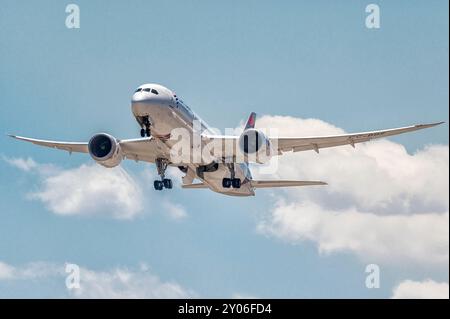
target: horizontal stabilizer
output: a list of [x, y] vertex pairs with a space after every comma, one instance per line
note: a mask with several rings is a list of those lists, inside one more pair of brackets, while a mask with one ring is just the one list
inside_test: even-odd
[[191, 189], [204, 189], [209, 187], [206, 184], [202, 183], [195, 183], [193, 184], [184, 184], [183, 183], [182, 188]]
[[251, 180], [251, 185], [256, 188], [262, 188], [283, 187], [304, 186], [326, 185], [327, 185], [327, 183], [319, 181], [307, 181], [285, 180], [269, 180], [263, 181]]

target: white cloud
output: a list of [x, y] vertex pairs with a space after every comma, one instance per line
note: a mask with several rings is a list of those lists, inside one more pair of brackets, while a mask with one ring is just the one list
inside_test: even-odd
[[18, 267], [0, 261], [0, 281], [5, 280], [25, 280], [32, 279], [43, 278], [51, 276], [60, 275], [63, 273], [62, 268], [60, 270], [55, 264], [43, 262], [32, 262], [22, 266]]
[[[259, 228], [263, 233], [296, 243], [306, 240], [316, 242], [321, 253], [344, 252], [353, 252], [362, 259], [387, 263], [407, 261], [423, 264], [448, 265], [449, 235], [448, 205], [449, 201], [449, 147], [442, 145], [429, 146], [410, 155], [401, 144], [386, 140], [380, 140], [362, 144], [357, 144], [355, 149], [349, 146], [321, 150], [319, 155], [314, 152], [287, 153], [278, 158], [279, 170], [273, 178], [280, 178], [310, 180], [322, 180], [328, 182], [329, 186], [296, 188], [272, 191], [279, 199]], [[257, 123], [259, 127], [278, 127], [280, 136], [313, 136], [343, 134], [343, 130], [322, 121], [313, 119], [306, 120], [289, 117], [273, 116], [264, 116]], [[254, 177], [267, 178], [267, 176], [258, 176], [257, 171]]]
[[30, 198], [42, 201], [50, 211], [60, 215], [95, 215], [100, 214], [109, 215], [119, 219], [130, 219], [142, 212], [142, 192], [139, 186], [127, 172], [122, 167], [109, 168], [105, 168], [95, 164], [83, 165], [77, 168], [56, 172], [58, 173], [45, 177], [42, 183], [42, 189], [30, 195]]
[[111, 216], [118, 219], [131, 219], [143, 212], [143, 197], [140, 185], [120, 166], [113, 168], [105, 168], [95, 163], [65, 170], [59, 168], [51, 164], [39, 164], [31, 158], [12, 158], [2, 157], [7, 163], [28, 173], [36, 173], [40, 180], [39, 190], [28, 194], [28, 198], [42, 201], [49, 210], [58, 215], [81, 215], [85, 216], [96, 215]]
[[2, 156], [3, 160], [10, 165], [23, 171], [29, 173], [36, 173], [43, 177], [53, 175], [59, 172], [60, 170], [59, 168], [51, 164], [42, 164], [37, 162], [30, 157], [26, 158], [13, 158]]
[[15, 271], [14, 267], [0, 261], [0, 280], [10, 279], [14, 278], [15, 272]]
[[436, 282], [432, 280], [426, 280], [421, 282], [408, 280], [402, 282], [394, 288], [392, 298], [397, 299], [449, 299], [449, 284], [444, 282], [440, 283]]
[[195, 293], [182, 287], [178, 284], [174, 282], [162, 282], [159, 277], [145, 270], [133, 271], [126, 268], [116, 268], [110, 271], [94, 271], [82, 268], [80, 271], [80, 289], [74, 289], [70, 291], [76, 298], [185, 298], [194, 297]]
[[[357, 144], [355, 150], [350, 146], [343, 146], [327, 149], [322, 149], [318, 155], [313, 151], [294, 153], [286, 153], [279, 157], [277, 176], [282, 178], [319, 179], [328, 182], [328, 186], [320, 188], [308, 188], [294, 189], [293, 196], [305, 195], [309, 197], [314, 196], [314, 200], [322, 202], [324, 206], [355, 207], [362, 211], [367, 211], [379, 214], [388, 213], [422, 213], [423, 211], [448, 212], [449, 200], [449, 149], [447, 145], [428, 146], [412, 155], [407, 153], [403, 145], [387, 140], [378, 140], [366, 143]], [[313, 136], [341, 134], [345, 131], [319, 120], [305, 120], [278, 116], [274, 117], [264, 116], [258, 124], [262, 126], [271, 125], [278, 128], [281, 136]], [[410, 133], [412, 138], [421, 132]]]
[[317, 119], [304, 119], [288, 116], [278, 116], [264, 115], [257, 119], [256, 124], [256, 128], [276, 128], [279, 132], [280, 136], [316, 136], [338, 134], [345, 134], [344, 130], [324, 121]]
[[173, 220], [179, 221], [180, 220], [185, 219], [188, 215], [185, 209], [182, 205], [174, 203], [169, 201], [164, 201], [166, 202], [163, 202], [162, 208], [167, 216]]
[[36, 168], [38, 165], [32, 158], [28, 157], [27, 159], [19, 158], [11, 158], [3, 157], [4, 160], [11, 165], [22, 170], [27, 172], [31, 170]]
[[354, 253], [366, 262], [387, 263], [413, 262], [419, 264], [426, 264], [447, 265], [449, 258], [449, 214], [427, 214], [382, 216], [369, 213], [361, 213], [354, 209], [339, 211], [328, 210], [313, 202], [289, 203], [280, 202], [273, 210], [268, 220], [259, 223], [259, 230], [263, 233], [277, 237], [290, 242], [299, 243], [305, 240], [316, 242], [320, 253], [326, 254], [349, 251]]
[[[95, 271], [84, 267], [80, 267], [80, 289], [67, 289], [66, 293], [68, 297], [81, 298], [100, 298], [104, 299], [111, 298], [188, 298], [195, 297], [196, 293], [188, 289], [184, 288], [175, 282], [164, 282], [156, 275], [152, 273], [146, 265], [141, 265], [140, 269], [131, 269], [124, 267], [119, 267], [106, 271]], [[39, 279], [40, 284], [44, 285], [52, 280], [57, 280], [64, 284], [66, 279], [65, 265], [45, 262], [35, 262], [19, 266], [15, 266], [0, 262], [0, 281], [13, 281], [34, 280]], [[54, 292], [59, 296], [64, 295], [64, 292]]]
[[[145, 168], [141, 176], [132, 176], [120, 166], [113, 168], [105, 168], [95, 163], [81, 165], [80, 167], [65, 170], [51, 164], [43, 164], [35, 162], [32, 158], [12, 158], [2, 157], [5, 162], [26, 172], [35, 174], [40, 180], [38, 190], [28, 194], [29, 199], [41, 201], [53, 213], [65, 216], [92, 216], [97, 215], [110, 216], [117, 219], [132, 219], [143, 213], [145, 207], [155, 207], [154, 201], [157, 200], [159, 207], [171, 220], [179, 221], [188, 216], [185, 207], [171, 200], [156, 198], [160, 193], [153, 194], [153, 189], [143, 197], [142, 185], [153, 185], [153, 181], [159, 177], [151, 170]], [[174, 187], [181, 188], [178, 182], [183, 174], [176, 168], [171, 168], [166, 176], [173, 179]]]

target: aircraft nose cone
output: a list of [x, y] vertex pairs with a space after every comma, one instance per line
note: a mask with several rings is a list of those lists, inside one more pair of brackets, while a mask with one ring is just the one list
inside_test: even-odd
[[138, 102], [144, 102], [148, 100], [149, 100], [148, 96], [142, 92], [138, 92], [134, 93], [131, 100], [133, 103]]

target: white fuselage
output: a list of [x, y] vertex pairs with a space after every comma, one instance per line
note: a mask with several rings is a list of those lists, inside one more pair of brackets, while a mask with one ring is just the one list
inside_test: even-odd
[[[185, 128], [190, 134], [193, 139], [194, 121], [199, 121], [201, 124], [201, 132], [212, 133], [207, 124], [203, 121], [172, 91], [158, 84], [145, 84], [140, 86], [132, 96], [131, 107], [133, 114], [140, 125], [143, 126], [143, 119], [147, 117], [151, 124], [151, 132], [153, 137], [159, 138], [166, 147], [165, 153], [167, 154], [166, 159], [170, 161], [170, 149], [178, 141], [167, 138], [175, 128]], [[217, 170], [210, 172], [204, 172], [201, 177], [195, 173], [195, 177], [199, 179], [207, 185], [213, 191], [229, 195], [240, 196], [252, 196], [255, 194], [250, 182], [251, 178], [250, 169], [246, 163], [234, 164], [235, 177], [240, 179], [242, 183], [240, 188], [226, 188], [222, 187], [222, 179], [230, 176], [230, 169], [218, 158], [218, 166]], [[196, 172], [198, 166], [210, 164], [211, 163], [183, 163], [183, 166], [188, 167], [191, 171]], [[181, 164], [169, 163], [174, 166], [178, 166]]]

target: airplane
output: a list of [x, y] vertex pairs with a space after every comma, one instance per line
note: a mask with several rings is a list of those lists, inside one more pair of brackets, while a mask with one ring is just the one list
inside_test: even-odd
[[[131, 98], [131, 110], [140, 128], [140, 138], [120, 140], [106, 133], [97, 133], [87, 142], [67, 142], [35, 139], [14, 135], [8, 136], [38, 145], [73, 152], [88, 153], [98, 163], [109, 168], [119, 165], [123, 159], [155, 163], [160, 179], [153, 182], [155, 190], [169, 189], [173, 187], [172, 180], [165, 176], [167, 167], [176, 167], [185, 174], [182, 178], [182, 189], [208, 189], [221, 194], [236, 196], [255, 196], [255, 190], [261, 188], [325, 185], [328, 183], [320, 181], [284, 180], [253, 180], [249, 166], [251, 162], [261, 163], [257, 160], [249, 160], [249, 155], [266, 155], [270, 158], [291, 151], [296, 152], [313, 150], [318, 153], [320, 149], [346, 145], [354, 146], [358, 143], [437, 126], [445, 122], [416, 125], [398, 128], [357, 133], [328, 136], [290, 137], [271, 137], [255, 127], [256, 114], [251, 112], [241, 135], [237, 136], [218, 135], [187, 106], [184, 101], [168, 88], [158, 84], [143, 84], [136, 89]], [[191, 157], [186, 161], [177, 163], [171, 160], [171, 150], [178, 141], [171, 138], [172, 129], [183, 128], [192, 136], [197, 129], [193, 125], [196, 120], [201, 125], [200, 147], [212, 142], [220, 143], [221, 153], [217, 156], [213, 156], [206, 161], [202, 158], [198, 161], [193, 161]], [[245, 155], [243, 160], [238, 160], [238, 153]], [[233, 147], [227, 148], [223, 146], [227, 143], [231, 143]], [[191, 140], [188, 145], [193, 149], [193, 144]], [[196, 178], [200, 182], [193, 182]]]

